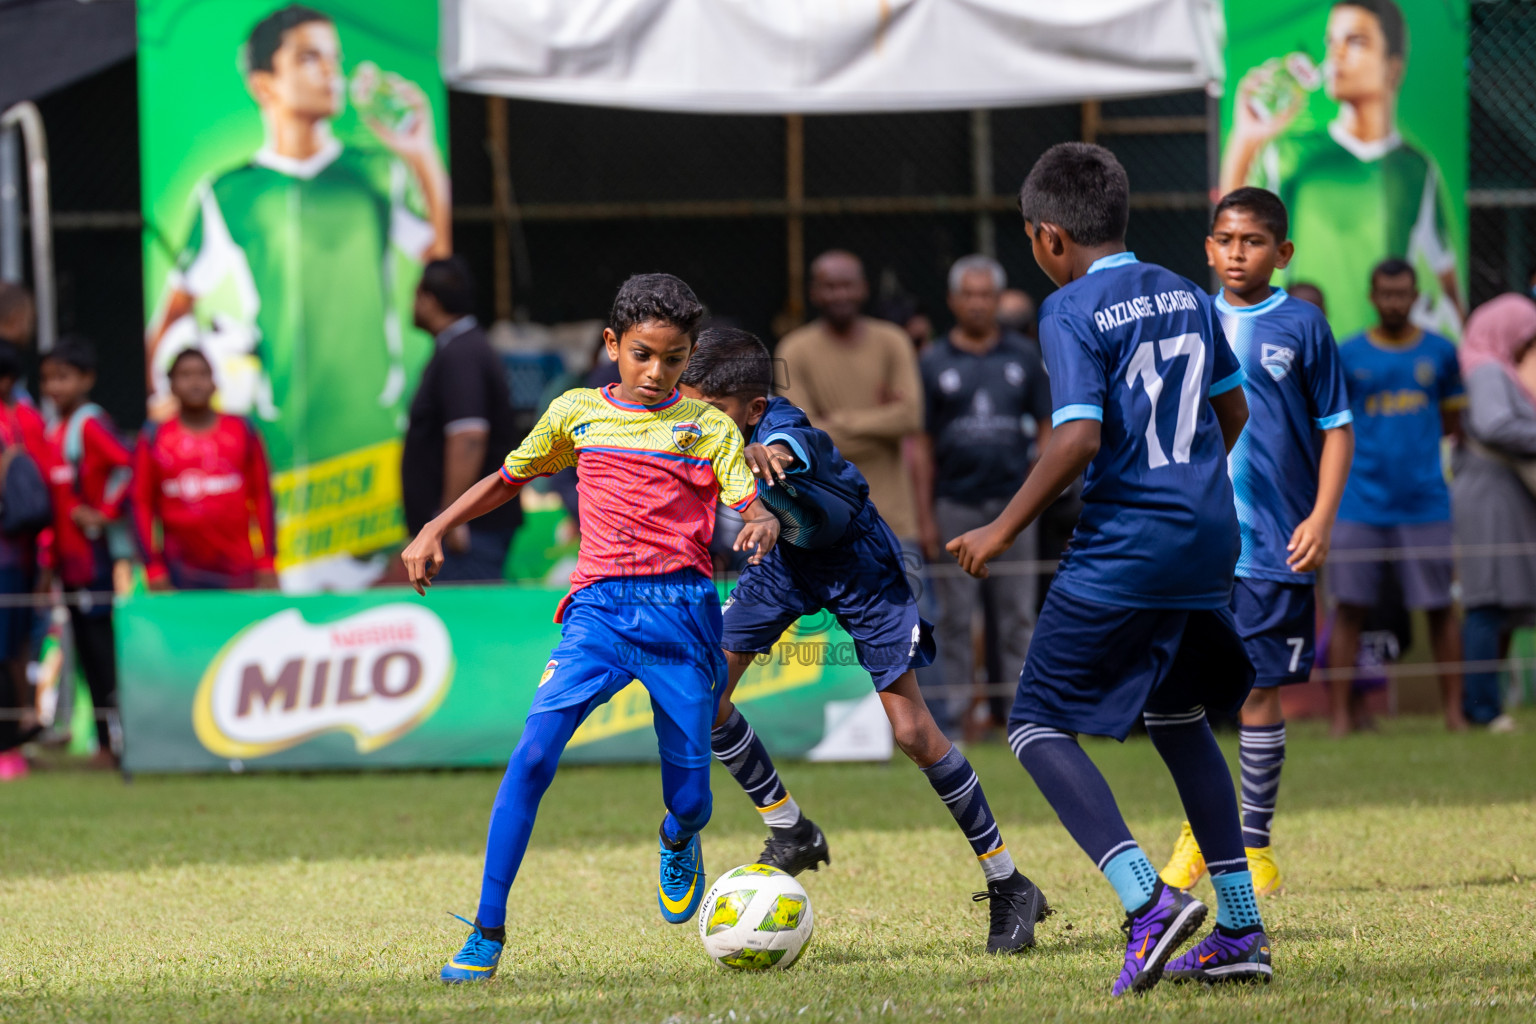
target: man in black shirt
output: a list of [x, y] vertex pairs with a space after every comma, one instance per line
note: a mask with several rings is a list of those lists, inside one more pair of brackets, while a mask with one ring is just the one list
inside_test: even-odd
[[[917, 484], [919, 530], [927, 558], [936, 558], [945, 541], [992, 521], [1017, 491], [1050, 431], [1050, 386], [1037, 342], [998, 325], [999, 300], [1007, 282], [1002, 266], [990, 257], [973, 254], [956, 262], [949, 276], [949, 304], [957, 325], [932, 345], [920, 361], [926, 407], [924, 432], [919, 441]], [[984, 598], [989, 607], [988, 643], [998, 651], [995, 683], [1010, 681], [1022, 667], [1034, 623], [1037, 575], [1006, 564], [1035, 560], [1039, 543], [1033, 524], [1007, 553], [995, 560], [990, 578], [979, 581], [957, 572], [938, 574], [934, 582], [940, 609], [936, 636], [951, 720], [968, 709], [975, 670], [971, 637], [973, 619]]]
[[[475, 296], [472, 275], [463, 257], [455, 256], [429, 263], [424, 269], [413, 304], [415, 325], [435, 336], [435, 351], [424, 369], [410, 409], [402, 463], [404, 507], [408, 531], [412, 536], [474, 483], [495, 470], [518, 443], [504, 367], [472, 314]], [[434, 582], [500, 581], [516, 528], [523, 522], [520, 504], [514, 501], [448, 534], [444, 543], [446, 562]]]

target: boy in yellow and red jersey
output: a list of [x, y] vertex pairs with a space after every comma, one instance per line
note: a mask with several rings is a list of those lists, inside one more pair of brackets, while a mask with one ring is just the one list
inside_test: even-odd
[[478, 915], [465, 946], [440, 972], [444, 982], [484, 981], [494, 976], [504, 944], [507, 894], [527, 846], [539, 800], [552, 780], [560, 754], [583, 719], [638, 676], [651, 694], [662, 765], [663, 796], [668, 812], [661, 825], [658, 903], [666, 921], [682, 924], [693, 916], [706, 888], [698, 834], [710, 817], [711, 728], [726, 679], [720, 608], [709, 551], [717, 500], [743, 513], [747, 524], [734, 545], [760, 561], [778, 540], [778, 520], [758, 501], [756, 484], [743, 456], [744, 441], [734, 422], [709, 404], [679, 395], [675, 386], [691, 354], [703, 308], [687, 285], [668, 274], [632, 276], [619, 290], [603, 339], [622, 379], [604, 389], [575, 389], [557, 398], [499, 472], [482, 479], [423, 529], [402, 555], [411, 581], [422, 593], [443, 561], [442, 539], [448, 531], [511, 500], [529, 480], [575, 466], [579, 478], [582, 548], [570, 591], [555, 613], [563, 634], [547, 665], [492, 811]]

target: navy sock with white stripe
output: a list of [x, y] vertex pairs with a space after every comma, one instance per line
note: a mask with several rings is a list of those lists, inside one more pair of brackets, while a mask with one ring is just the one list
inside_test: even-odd
[[976, 854], [988, 882], [1000, 881], [1014, 875], [1015, 865], [1004, 843], [977, 776], [968, 760], [957, 747], [952, 746], [945, 756], [933, 764], [921, 769], [949, 810]]
[[1282, 767], [1285, 760], [1286, 731], [1284, 722], [1275, 725], [1239, 727], [1243, 837], [1245, 846], [1256, 848], [1268, 847]]
[[[1236, 796], [1229, 769], [1212, 732], [1203, 707], [1198, 706], [1175, 713], [1144, 713], [1144, 719], [1150, 739], [1172, 775], [1192, 831], [1201, 849], [1218, 895], [1218, 924], [1235, 928], [1261, 923], [1252, 890]], [[1246, 898], [1242, 898], [1243, 884], [1238, 875], [1247, 880]]]
[[768, 753], [750, 725], [736, 708], [724, 724], [713, 729], [711, 737], [712, 752], [753, 801], [767, 826], [780, 829], [793, 827], [802, 819], [802, 812], [782, 784]]
[[1075, 735], [1053, 727], [1026, 723], [1015, 726], [1008, 737], [1013, 751], [1076, 842], [1112, 883], [1128, 913], [1140, 907], [1151, 897], [1158, 877], [1129, 830], [1101, 773], [1079, 745]]

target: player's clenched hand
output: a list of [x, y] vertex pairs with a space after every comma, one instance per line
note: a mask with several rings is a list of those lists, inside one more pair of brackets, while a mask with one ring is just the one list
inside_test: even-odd
[[1288, 555], [1287, 565], [1294, 572], [1313, 572], [1323, 565], [1330, 550], [1331, 536], [1331, 524], [1314, 517], [1309, 517], [1296, 526], [1287, 546]]
[[[749, 508], [743, 529], [739, 533], [733, 546], [735, 551], [754, 550], [748, 562], [753, 565], [759, 564], [775, 545], [780, 534], [780, 525], [776, 517], [754, 502], [754, 506]], [[751, 515], [755, 507], [757, 512], [756, 516]]]
[[962, 569], [975, 578], [987, 578], [988, 572], [986, 563], [1004, 551], [1009, 546], [993, 527], [989, 525], [969, 531], [950, 541], [945, 548], [954, 556]]
[[403, 551], [401, 557], [406, 569], [408, 580], [418, 593], [424, 595], [433, 578], [444, 564], [444, 554], [441, 537], [428, 526]]
[[776, 444], [769, 446], [758, 444], [750, 444], [744, 450], [743, 455], [754, 477], [765, 482], [769, 487], [773, 487], [776, 479], [782, 482], [786, 477], [786, 469], [795, 462], [795, 455], [785, 446]]

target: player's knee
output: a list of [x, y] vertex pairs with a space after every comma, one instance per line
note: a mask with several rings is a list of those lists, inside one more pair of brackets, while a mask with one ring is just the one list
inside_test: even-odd
[[939, 728], [930, 715], [912, 715], [891, 721], [894, 742], [909, 758], [922, 767], [932, 764], [946, 753], [951, 743]]
[[542, 792], [551, 784], [559, 761], [559, 751], [551, 750], [546, 744], [532, 743], [518, 746], [509, 760], [506, 780], [519, 788]]

